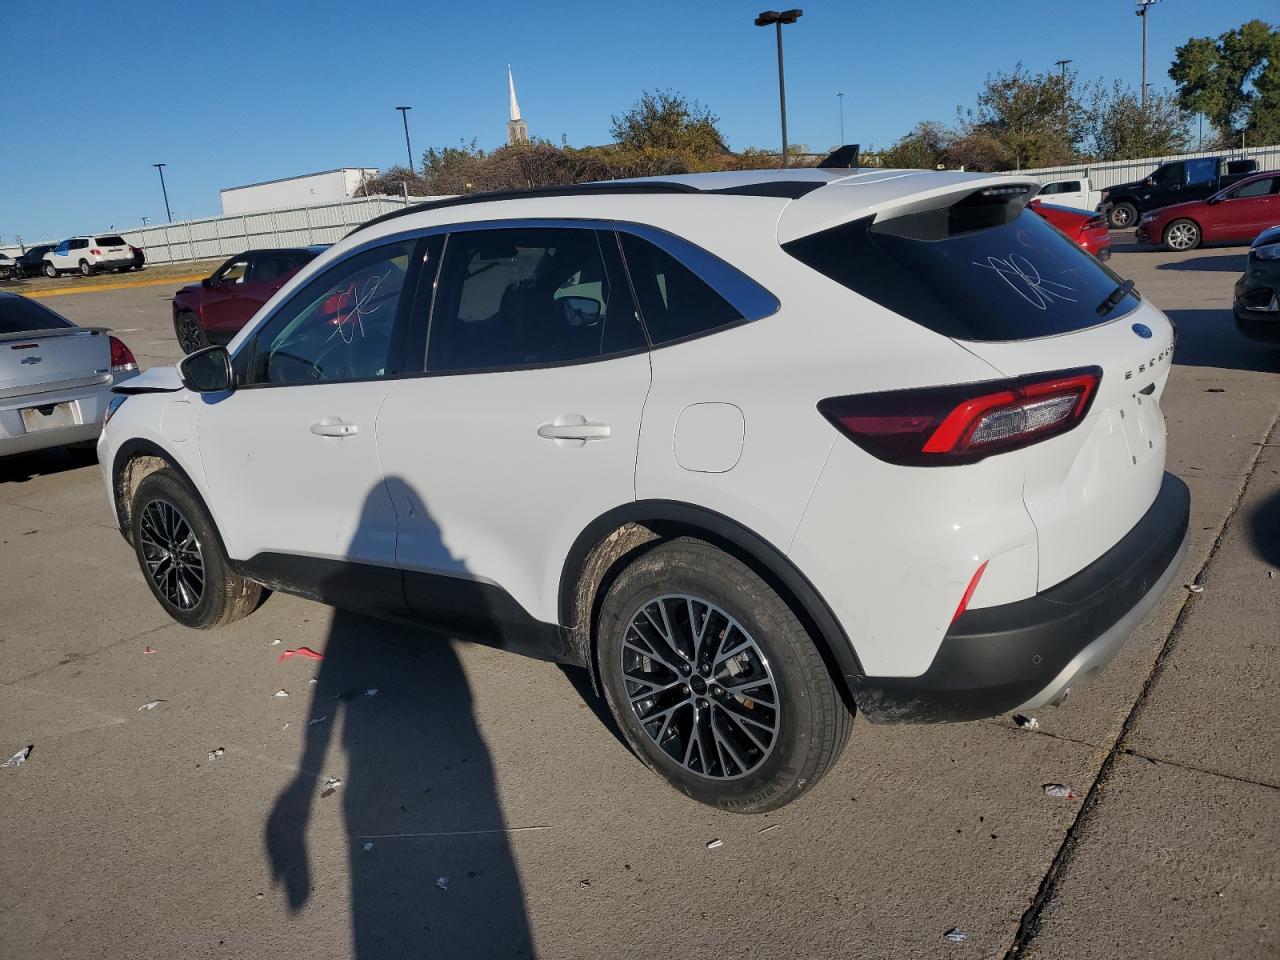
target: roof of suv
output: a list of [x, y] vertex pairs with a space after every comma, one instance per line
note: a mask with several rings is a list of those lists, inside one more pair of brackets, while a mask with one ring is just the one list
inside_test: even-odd
[[[786, 169], [731, 171], [603, 181], [526, 190], [471, 194], [409, 206], [371, 220], [351, 231], [350, 237], [380, 223], [455, 207], [568, 197], [620, 197], [644, 195], [677, 198], [719, 196], [770, 198], [781, 202], [783, 208], [771, 207], [778, 226], [780, 241], [806, 235], [857, 215], [868, 215], [890, 207], [929, 201], [934, 197], [970, 188], [1016, 185], [1020, 183], [1008, 174], [976, 174], [963, 172], [890, 169], [860, 169], [800, 168]], [[1030, 194], [1039, 188], [1039, 184], [1027, 180], [1022, 183]], [[489, 219], [491, 209], [477, 219]]]

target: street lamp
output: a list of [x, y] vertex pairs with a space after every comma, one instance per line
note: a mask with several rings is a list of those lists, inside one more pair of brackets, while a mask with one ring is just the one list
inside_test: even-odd
[[1142, 67], [1141, 90], [1141, 108], [1144, 114], [1146, 110], [1147, 88], [1148, 36], [1147, 30], [1148, 12], [1150, 7], [1160, 0], [1136, 0], [1138, 7], [1136, 15], [1142, 19]]
[[774, 11], [765, 11], [758, 15], [754, 22], [756, 26], [765, 27], [772, 25], [776, 26], [779, 84], [782, 148], [782, 164], [785, 168], [788, 164], [788, 154], [785, 89], [783, 59], [782, 25], [795, 23], [804, 12], [800, 9], [791, 9], [782, 12]]
[[410, 173], [413, 173], [414, 169], [413, 155], [411, 150], [409, 133], [407, 123], [407, 112], [413, 108], [409, 106], [398, 106], [394, 108], [401, 112], [403, 120], [407, 154], [408, 158], [408, 168]]
[[843, 146], [845, 142], [844, 135], [844, 122], [843, 99], [845, 95], [842, 91], [836, 94], [839, 102], [840, 126], [840, 136], [839, 145]]
[[172, 217], [167, 196], [167, 190], [164, 179], [163, 168], [168, 164], [162, 163], [153, 164], [159, 172], [165, 204], [168, 222], [172, 223]]

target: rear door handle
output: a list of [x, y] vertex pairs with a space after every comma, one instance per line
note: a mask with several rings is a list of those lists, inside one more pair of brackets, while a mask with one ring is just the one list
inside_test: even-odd
[[338, 418], [326, 418], [310, 425], [310, 433], [324, 437], [336, 437], [341, 438], [358, 434], [359, 428], [357, 424], [344, 422]]
[[539, 426], [537, 432], [539, 437], [552, 440], [575, 441], [581, 444], [587, 441], [605, 439], [611, 436], [611, 427], [608, 423], [589, 422], [581, 415], [573, 414], [557, 417], [555, 421]]

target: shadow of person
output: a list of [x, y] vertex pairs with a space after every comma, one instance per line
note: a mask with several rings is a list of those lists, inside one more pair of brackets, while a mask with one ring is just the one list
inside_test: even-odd
[[[290, 913], [301, 911], [311, 896], [316, 869], [306, 846], [306, 829], [316, 804], [341, 803], [346, 826], [351, 894], [352, 955], [360, 960], [390, 960], [402, 957], [533, 957], [521, 883], [512, 853], [489, 754], [475, 720], [470, 689], [451, 641], [440, 635], [338, 609], [334, 615], [313, 689], [298, 775], [279, 796], [266, 824], [264, 842], [275, 882], [283, 887]], [[325, 782], [335, 764], [325, 762], [330, 742], [339, 732], [347, 763], [344, 781], [329, 793]], [[387, 490], [381, 485], [369, 494], [361, 520], [385, 514]]]

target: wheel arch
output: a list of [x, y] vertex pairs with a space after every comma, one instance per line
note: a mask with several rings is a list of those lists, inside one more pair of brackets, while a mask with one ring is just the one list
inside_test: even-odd
[[170, 469], [180, 476], [209, 518], [225, 557], [226, 549], [212, 512], [199, 487], [185, 468], [167, 451], [154, 441], [143, 438], [133, 438], [122, 444], [115, 454], [111, 469], [111, 489], [121, 534], [132, 545], [131, 528], [132, 495], [147, 476], [161, 469]]
[[559, 586], [558, 613], [575, 654], [590, 671], [596, 684], [595, 624], [601, 602], [614, 578], [631, 558], [651, 545], [680, 536], [693, 536], [707, 541], [745, 562], [789, 603], [812, 635], [848, 706], [853, 707], [849, 681], [865, 675], [847, 634], [821, 595], [789, 558], [768, 540], [736, 521], [705, 507], [679, 501], [647, 500], [619, 506], [598, 517], [581, 532], [564, 560]]
[[1200, 221], [1193, 216], [1187, 215], [1180, 215], [1172, 218], [1165, 224], [1161, 232], [1161, 242], [1167, 246], [1168, 244], [1167, 238], [1170, 230], [1174, 225], [1182, 221], [1186, 221], [1193, 224], [1196, 228], [1198, 235], [1197, 246], [1204, 243], [1204, 229]]

